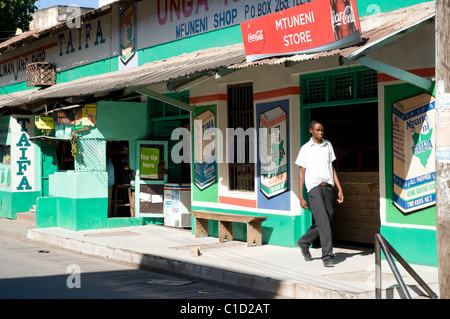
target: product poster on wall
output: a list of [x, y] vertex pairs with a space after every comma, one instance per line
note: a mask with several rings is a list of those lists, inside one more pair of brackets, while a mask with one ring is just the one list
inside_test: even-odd
[[158, 168], [160, 160], [160, 150], [157, 148], [151, 148], [141, 147], [140, 152], [140, 177], [144, 179], [158, 179]]
[[434, 205], [436, 201], [435, 184], [435, 100], [433, 96], [425, 93], [394, 103], [392, 110], [393, 144], [393, 192], [394, 204], [398, 209], [404, 213], [410, 213], [423, 208]]
[[127, 65], [133, 58], [136, 52], [136, 25], [135, 21], [136, 17], [134, 5], [131, 5], [120, 13], [120, 60], [123, 65]]
[[257, 115], [258, 139], [258, 173], [257, 177], [258, 181], [258, 208], [290, 210], [289, 181], [289, 100], [283, 100], [279, 101], [256, 104]]
[[215, 127], [215, 117], [213, 112], [209, 110], [206, 110], [194, 118], [194, 136], [193, 134], [194, 142], [194, 171], [195, 185], [201, 190], [206, 188], [215, 183], [216, 179], [216, 161], [215, 156], [216, 152], [214, 131]]

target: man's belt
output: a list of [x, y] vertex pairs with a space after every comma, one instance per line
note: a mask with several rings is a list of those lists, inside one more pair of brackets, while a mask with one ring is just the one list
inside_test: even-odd
[[325, 182], [321, 182], [320, 185], [321, 186], [325, 186], [326, 187], [327, 186], [332, 187], [332, 185]]

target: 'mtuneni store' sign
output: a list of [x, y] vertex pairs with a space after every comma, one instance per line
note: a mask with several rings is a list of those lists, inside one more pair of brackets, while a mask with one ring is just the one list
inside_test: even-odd
[[241, 24], [241, 29], [248, 63], [268, 57], [302, 53], [312, 53], [337, 49], [361, 43], [361, 35], [359, 18], [356, 4], [356, 0], [318, 0], [261, 17]]

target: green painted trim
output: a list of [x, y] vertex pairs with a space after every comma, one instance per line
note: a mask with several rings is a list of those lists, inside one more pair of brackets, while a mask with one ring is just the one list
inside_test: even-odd
[[147, 217], [143, 217], [143, 225], [164, 225], [164, 218], [157, 218]]
[[427, 90], [431, 88], [432, 84], [432, 81], [399, 68], [393, 66], [388, 64], [366, 56], [362, 56], [354, 61], [378, 71], [379, 72], [387, 74], [395, 78], [403, 80], [406, 82], [410, 83]]
[[[219, 208], [214, 208], [198, 206], [192, 206], [190, 210], [205, 210], [237, 214], [247, 215], [268, 216], [268, 219], [262, 223], [262, 238], [263, 244], [269, 244], [287, 247], [297, 247], [296, 240], [303, 234], [302, 227], [302, 216], [292, 216], [277, 214], [265, 214], [257, 212], [238, 210], [234, 210]], [[247, 235], [246, 223], [233, 223], [233, 234], [234, 240], [242, 241], [246, 241]], [[218, 237], [218, 221], [208, 221], [208, 232], [210, 237]], [[195, 234], [195, 222], [194, 217], [191, 217], [192, 233]]]
[[37, 199], [36, 212], [36, 228], [58, 227], [57, 215], [57, 197], [53, 196], [47, 196], [45, 197], [40, 197]]
[[107, 227], [110, 228], [123, 227], [138, 226], [142, 226], [143, 224], [143, 218], [135, 217], [126, 217], [124, 218], [108, 218], [107, 221]]
[[107, 212], [108, 198], [102, 198], [78, 199], [58, 197], [56, 205], [57, 211], [57, 221], [58, 227], [76, 231], [79, 230], [83, 230], [107, 228]]
[[84, 77], [92, 76], [107, 73], [113, 72], [118, 70], [118, 57], [113, 57], [102, 60], [90, 63], [78, 67], [63, 71], [57, 74], [57, 83], [63, 83], [75, 80]]
[[234, 26], [186, 38], [148, 48], [142, 49], [138, 51], [138, 65], [142, 65], [146, 63], [160, 60], [180, 55], [184, 53], [194, 52], [199, 50], [206, 49], [213, 47], [221, 47], [238, 43], [242, 43], [242, 36], [240, 28], [240, 25]]
[[361, 0], [357, 0], [358, 11], [360, 18], [362, 17], [380, 13], [393, 11], [398, 9], [426, 2], [431, 2], [435, 0], [407, 0], [385, 1]]
[[394, 227], [382, 225], [380, 229], [380, 232], [391, 245], [408, 263], [432, 266], [437, 266], [438, 262], [437, 248], [436, 231], [434, 230], [412, 228]]

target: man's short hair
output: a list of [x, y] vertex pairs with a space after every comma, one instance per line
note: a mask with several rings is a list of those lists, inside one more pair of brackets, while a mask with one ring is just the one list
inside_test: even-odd
[[318, 124], [322, 124], [321, 123], [315, 120], [312, 120], [310, 124], [310, 128], [313, 129], [314, 126]]

